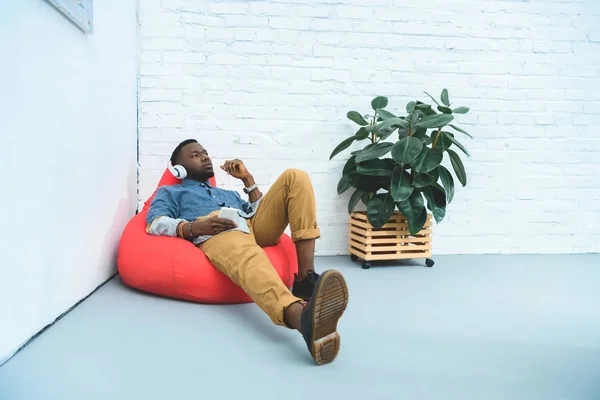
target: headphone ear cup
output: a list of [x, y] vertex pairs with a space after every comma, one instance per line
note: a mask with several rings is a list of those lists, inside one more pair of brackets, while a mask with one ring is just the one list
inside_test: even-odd
[[186, 169], [182, 166], [181, 165], [177, 165], [173, 166], [169, 161], [168, 166], [168, 168], [171, 173], [177, 178], [182, 180], [186, 178], [187, 174], [187, 173]]
[[175, 175], [177, 178], [182, 180], [186, 178], [187, 176], [187, 172], [185, 168], [183, 166], [179, 165], [176, 165], [173, 167], [176, 172], [176, 175]]

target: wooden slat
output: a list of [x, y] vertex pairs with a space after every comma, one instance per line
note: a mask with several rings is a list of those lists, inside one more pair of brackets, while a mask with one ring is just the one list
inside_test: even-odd
[[[408, 222], [389, 222], [381, 228], [373, 228], [370, 223], [357, 220], [351, 218], [349, 221], [350, 224], [366, 229], [374, 231], [378, 231], [382, 229], [401, 229], [408, 230]], [[425, 229], [432, 226], [432, 221], [427, 221], [424, 226]]]
[[359, 212], [355, 212], [350, 215], [350, 218], [353, 219], [364, 221], [368, 220], [367, 219], [367, 215], [365, 213]]
[[426, 251], [431, 250], [432, 247], [431, 244], [421, 245], [401, 245], [403, 244], [384, 246], [376, 246], [368, 245], [353, 241], [349, 241], [349, 245], [357, 248], [367, 253], [374, 254], [380, 252], [396, 252], [401, 250], [402, 252], [409, 251], [415, 252], [418, 251]]
[[[349, 216], [351, 220], [353, 220], [363, 222], [368, 222], [368, 218], [366, 214], [361, 214], [357, 215], [353, 214]], [[406, 217], [402, 216], [401, 217], [397, 216], [391, 216], [388, 221], [396, 223], [407, 222], [407, 221]]]
[[[369, 220], [368, 219], [367, 213], [363, 212], [355, 212], [351, 214], [350, 218], [365, 222]], [[407, 218], [403, 215], [397, 211], [388, 219], [393, 222], [407, 221]], [[431, 214], [427, 214], [427, 221], [431, 220], [432, 216]]]
[[419, 258], [431, 258], [432, 255], [431, 252], [424, 252], [426, 253], [410, 254], [411, 253], [393, 255], [395, 254], [387, 255], [370, 255], [366, 256], [365, 261], [388, 260], [410, 259]]
[[[392, 230], [388, 231], [374, 231], [376, 230], [366, 231], [354, 230], [350, 229], [356, 232], [361, 235], [368, 237], [379, 236], [390, 236], [396, 234], [397, 231]], [[418, 238], [421, 236], [427, 237], [427, 236], [432, 234], [432, 229], [422, 229], [418, 234], [412, 235], [409, 234], [408, 230], [400, 230], [404, 235], [408, 235], [412, 237], [416, 237]], [[357, 229], [362, 229], [361, 227]]]
[[[385, 225], [381, 228], [387, 229], [388, 228], [395, 228], [393, 229], [403, 228], [408, 229], [408, 224], [406, 223], [389, 223]], [[374, 229], [370, 224], [356, 220], [351, 221], [352, 226], [353, 225], [359, 226], [364, 228], [373, 230]]]
[[431, 237], [420, 238], [410, 237], [400, 237], [400, 235], [387, 235], [383, 238], [378, 238], [364, 237], [361, 235], [350, 232], [349, 237], [361, 243], [370, 244], [385, 244], [408, 243], [431, 242]]
[[432, 240], [432, 215], [428, 214], [427, 221], [423, 229], [415, 235], [410, 235], [408, 231], [408, 224], [406, 218], [397, 211], [383, 228], [376, 229], [372, 227], [365, 212], [354, 212], [349, 219], [349, 252], [361, 259], [366, 261], [408, 259], [415, 258], [431, 258]]
[[[356, 227], [351, 225], [349, 228], [350, 231], [362, 236], [368, 237], [391, 236], [396, 234], [396, 230], [385, 231], [373, 230], [368, 230], [361, 227]], [[428, 229], [423, 229], [419, 234], [415, 235], [410, 235], [410, 237], [415, 237], [420, 238], [416, 235], [421, 235], [422, 232], [426, 236], [432, 233], [432, 231]], [[404, 234], [408, 235], [408, 231], [402, 231]]]
[[360, 258], [365, 259], [366, 255], [367, 254], [359, 249], [358, 249], [351, 247], [349, 247], [348, 251], [352, 254], [353, 254]]
[[385, 224], [382, 228], [374, 228], [368, 221], [352, 220], [351, 223], [357, 225], [365, 227], [365, 228], [375, 230], [375, 229], [404, 227], [408, 228], [408, 223], [406, 222], [389, 222]]
[[361, 259], [366, 261], [389, 260], [411, 259], [418, 258], [432, 258], [432, 252], [426, 252], [414, 254], [406, 253], [408, 254], [390, 254], [380, 255], [366, 254], [356, 249], [350, 247], [347, 251], [351, 254], [353, 254]]
[[432, 252], [426, 252], [414, 254], [407, 253], [405, 254], [387, 254], [379, 255], [365, 254], [353, 248], [349, 248], [348, 250], [350, 254], [352, 254], [362, 260], [368, 261], [391, 260], [419, 259], [426, 258], [432, 258]]

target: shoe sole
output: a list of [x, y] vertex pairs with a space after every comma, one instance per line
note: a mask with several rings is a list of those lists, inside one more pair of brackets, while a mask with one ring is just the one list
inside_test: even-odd
[[332, 362], [336, 357], [340, 348], [340, 336], [337, 332], [337, 323], [347, 306], [349, 299], [348, 289], [344, 278], [339, 272], [331, 270], [323, 274], [317, 285], [313, 299], [314, 304], [313, 313], [313, 341], [310, 347], [311, 354], [319, 366]]

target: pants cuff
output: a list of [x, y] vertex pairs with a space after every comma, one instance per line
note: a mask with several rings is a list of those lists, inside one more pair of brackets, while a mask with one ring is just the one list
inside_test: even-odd
[[290, 325], [285, 316], [285, 312], [287, 308], [294, 304], [298, 303], [303, 306], [307, 305], [306, 304], [306, 302], [300, 299], [296, 299], [298, 300], [293, 302], [292, 303], [285, 307], [283, 309], [282, 323], [278, 324], [289, 329], [293, 329], [291, 330], [295, 329]]
[[316, 239], [320, 238], [320, 229], [316, 228], [317, 229], [305, 229], [292, 232], [292, 236], [291, 237], [293, 242], [295, 243], [299, 241], [304, 240]]
[[299, 303], [302, 305], [306, 304], [303, 300], [294, 296], [288, 301], [286, 305], [282, 307], [282, 311], [281, 318], [275, 321], [272, 321], [277, 325], [279, 325], [290, 329], [294, 329], [289, 324], [285, 317], [285, 312], [287, 308], [294, 304]]

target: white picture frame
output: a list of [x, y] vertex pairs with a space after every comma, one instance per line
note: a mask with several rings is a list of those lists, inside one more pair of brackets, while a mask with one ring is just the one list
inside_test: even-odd
[[94, 25], [93, 22], [93, 0], [46, 0], [69, 18], [75, 24], [86, 33], [92, 34]]

